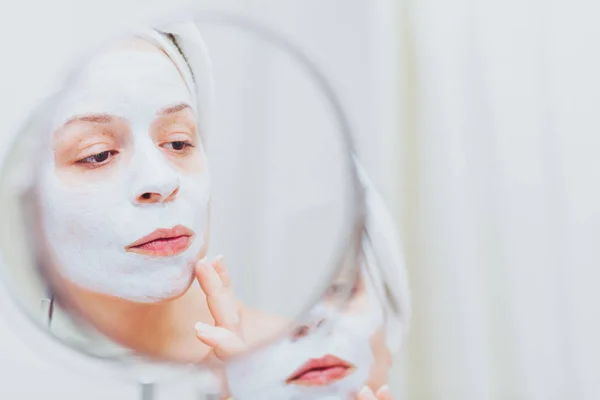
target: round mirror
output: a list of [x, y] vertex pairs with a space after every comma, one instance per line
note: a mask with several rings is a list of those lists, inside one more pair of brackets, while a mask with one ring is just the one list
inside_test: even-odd
[[341, 393], [345, 399], [367, 382], [381, 383], [389, 364], [389, 350], [398, 342], [408, 314], [402, 266], [380, 212], [385, 209], [353, 155], [348, 122], [331, 88], [307, 56], [282, 37], [242, 19], [218, 14], [199, 14], [195, 20], [137, 32], [91, 51], [73, 69], [64, 85], [35, 111], [15, 138], [1, 168], [0, 247], [4, 277], [18, 306], [49, 336], [84, 354], [130, 366], [163, 363], [220, 367], [226, 394], [238, 398], [276, 399], [320, 398]]
[[2, 170], [2, 251], [14, 293], [30, 315], [54, 336], [94, 356], [113, 358], [143, 356], [158, 360], [192, 363], [229, 356], [267, 341], [291, 327], [292, 320], [325, 292], [334, 275], [356, 270], [362, 219], [361, 194], [354, 168], [346, 123], [332, 94], [305, 57], [269, 31], [236, 20], [202, 17], [197, 20], [139, 32], [94, 50], [76, 67], [63, 87], [37, 110], [16, 138]]

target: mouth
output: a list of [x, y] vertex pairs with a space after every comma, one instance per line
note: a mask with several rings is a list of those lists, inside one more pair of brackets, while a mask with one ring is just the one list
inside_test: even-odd
[[290, 376], [286, 381], [287, 384], [293, 384], [305, 386], [318, 386], [330, 384], [346, 377], [353, 372], [354, 366], [343, 360], [332, 355], [327, 355], [318, 359], [311, 359]]
[[155, 257], [165, 257], [174, 256], [182, 253], [188, 249], [191, 245], [193, 240], [194, 232], [185, 226], [178, 225], [170, 229], [159, 229], [125, 247], [126, 252], [130, 252]]

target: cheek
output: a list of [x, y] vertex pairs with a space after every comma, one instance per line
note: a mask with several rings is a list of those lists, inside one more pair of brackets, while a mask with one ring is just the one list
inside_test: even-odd
[[390, 352], [386, 345], [385, 338], [385, 330], [384, 327], [378, 329], [372, 337], [370, 342], [372, 351], [374, 356], [374, 361], [372, 366], [367, 384], [375, 390], [388, 382], [388, 376], [392, 363], [392, 357]]
[[108, 181], [114, 178], [117, 174], [117, 168], [104, 167], [93, 170], [84, 170], [75, 166], [68, 166], [66, 167], [60, 167], [56, 169], [56, 174], [63, 184], [69, 187], [77, 187], [92, 184], [96, 184]]
[[110, 181], [117, 178], [131, 161], [131, 152], [121, 151], [112, 161], [102, 166], [94, 168], [87, 168], [79, 165], [55, 163], [55, 172], [60, 181], [65, 185], [71, 187], [77, 187], [92, 184], [97, 184]]
[[210, 204], [209, 202], [208, 209], [208, 217], [206, 227], [203, 236], [204, 243], [200, 250], [198, 255], [198, 259], [202, 259], [203, 258], [207, 255], [210, 244]]
[[350, 302], [347, 307], [347, 312], [351, 314], [359, 315], [363, 315], [369, 311], [369, 300], [366, 292], [362, 291], [362, 292], [356, 294]]
[[191, 174], [189, 175], [200, 174], [207, 170], [206, 163], [206, 159], [202, 150], [197, 149], [193, 149], [190, 153], [185, 155], [181, 156], [172, 157], [172, 161], [176, 168], [183, 174]]

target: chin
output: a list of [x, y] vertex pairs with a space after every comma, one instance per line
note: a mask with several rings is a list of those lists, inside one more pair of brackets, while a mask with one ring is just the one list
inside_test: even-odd
[[171, 280], [169, 287], [158, 288], [161, 290], [155, 290], [150, 293], [146, 292], [137, 299], [122, 297], [124, 300], [128, 300], [136, 303], [157, 304], [167, 303], [178, 299], [187, 293], [194, 281], [195, 277], [193, 269], [189, 269], [184, 275]]
[[154, 299], [155, 300], [149, 298], [148, 302], [157, 303], [163, 303], [173, 301], [178, 299], [187, 293], [192, 285], [195, 278], [194, 274], [192, 270], [188, 277], [184, 280], [178, 281], [176, 285], [169, 291], [163, 296], [160, 296]]

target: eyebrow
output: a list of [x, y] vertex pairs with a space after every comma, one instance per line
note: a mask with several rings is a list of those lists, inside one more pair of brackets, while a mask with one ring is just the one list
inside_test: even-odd
[[84, 115], [75, 116], [67, 120], [62, 126], [66, 126], [72, 123], [77, 122], [82, 122], [105, 123], [109, 123], [113, 121], [113, 117], [109, 114], [90, 114]]
[[185, 103], [181, 103], [176, 105], [167, 107], [160, 110], [157, 114], [160, 115], [168, 115], [176, 113], [185, 109], [191, 109], [191, 106]]
[[[109, 114], [105, 113], [100, 113], [98, 114], [76, 115], [67, 120], [62, 126], [64, 127], [76, 122], [108, 123], [113, 122], [113, 116]], [[168, 115], [176, 113], [185, 109], [191, 109], [191, 106], [185, 103], [181, 103], [171, 106], [159, 110], [158, 115]]]

